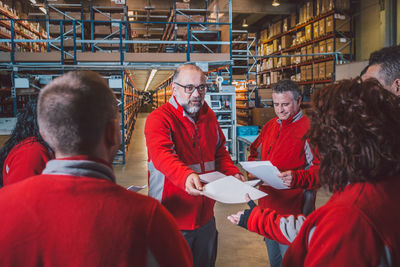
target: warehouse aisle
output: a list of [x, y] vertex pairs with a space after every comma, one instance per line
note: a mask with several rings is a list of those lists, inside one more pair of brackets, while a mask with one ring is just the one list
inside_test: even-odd
[[[246, 266], [259, 267], [270, 266], [267, 257], [267, 252], [262, 237], [232, 224], [225, 217], [247, 207], [245, 204], [239, 205], [229, 205], [217, 203], [215, 207], [215, 213], [217, 224], [217, 228], [219, 232], [219, 242], [217, 260], [216, 266], [225, 267], [223, 266], [240, 267]], [[117, 179], [117, 183], [125, 187], [131, 185], [143, 185], [147, 184], [147, 152], [145, 144], [144, 131], [144, 125], [148, 113], [139, 113], [128, 154], [125, 166], [118, 165], [114, 166]], [[330, 195], [323, 190], [318, 193], [317, 206], [323, 205]], [[146, 189], [140, 192], [147, 195], [148, 190]]]

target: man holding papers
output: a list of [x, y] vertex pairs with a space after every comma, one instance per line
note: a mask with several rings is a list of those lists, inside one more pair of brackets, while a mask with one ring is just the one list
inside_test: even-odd
[[176, 69], [171, 86], [173, 95], [168, 102], [150, 114], [145, 124], [145, 134], [148, 151], [149, 195], [159, 200], [172, 214], [176, 220], [179, 228], [185, 237], [192, 250], [194, 266], [215, 266], [217, 246], [217, 234], [213, 210], [216, 201], [201, 195], [202, 186], [199, 175], [214, 171], [218, 171], [226, 175], [232, 175], [239, 179], [244, 180], [243, 176], [233, 163], [225, 146], [225, 138], [214, 113], [204, 100], [207, 89], [206, 78], [200, 68], [191, 64], [185, 64]]
[[[262, 161], [269, 161], [278, 168], [281, 173], [279, 176], [283, 181], [285, 185], [290, 187], [291, 189], [280, 190], [267, 185], [260, 186], [260, 189], [269, 195], [259, 200], [259, 204], [262, 208], [267, 207], [277, 211], [279, 214], [308, 214], [315, 208], [315, 192], [312, 190], [308, 191], [304, 189], [313, 189], [318, 183], [317, 173], [318, 163], [310, 148], [309, 144], [303, 137], [309, 129], [309, 119], [304, 116], [300, 108], [301, 98], [297, 84], [289, 80], [280, 80], [273, 88], [273, 92], [272, 96], [274, 105], [274, 109], [277, 116], [266, 123], [259, 136], [250, 147], [250, 152], [249, 161], [261, 160]], [[268, 251], [271, 267], [280, 266], [282, 259], [287, 247], [269, 239], [265, 239]]]

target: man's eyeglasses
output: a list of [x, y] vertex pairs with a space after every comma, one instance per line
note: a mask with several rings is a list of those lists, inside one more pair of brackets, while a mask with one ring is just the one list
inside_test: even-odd
[[202, 84], [198, 86], [190, 85], [182, 85], [176, 82], [173, 82], [177, 85], [183, 88], [184, 88], [184, 92], [188, 94], [191, 94], [197, 89], [199, 93], [204, 93], [208, 88], [209, 87], [205, 84]]

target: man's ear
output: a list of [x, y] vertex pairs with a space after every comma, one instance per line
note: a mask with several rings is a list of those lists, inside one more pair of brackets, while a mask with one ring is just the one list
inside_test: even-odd
[[392, 85], [392, 91], [395, 95], [400, 96], [400, 79], [395, 79], [395, 80]]
[[105, 138], [105, 144], [106, 142], [107, 146], [112, 147], [116, 145], [119, 145], [119, 138], [117, 135], [118, 132], [120, 132], [116, 130], [119, 129], [119, 126], [117, 122], [115, 122], [119, 120], [117, 118], [110, 120], [106, 124], [104, 136]]

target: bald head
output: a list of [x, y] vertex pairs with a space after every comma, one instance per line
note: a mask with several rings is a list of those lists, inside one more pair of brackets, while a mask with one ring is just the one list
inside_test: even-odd
[[116, 118], [117, 112], [116, 100], [112, 91], [108, 86], [105, 80], [97, 73], [90, 71], [77, 71], [65, 74], [53, 80], [41, 90], [38, 102], [38, 122], [40, 131], [48, 144], [55, 150], [56, 154], [71, 155], [91, 155], [103, 136], [107, 123]]
[[197, 66], [193, 64], [184, 64], [180, 66], [175, 70], [173, 77], [173, 82], [179, 82], [181, 73], [182, 71], [185, 72], [195, 72], [199, 73], [202, 77], [203, 78], [205, 79], [205, 75], [201, 69]]

